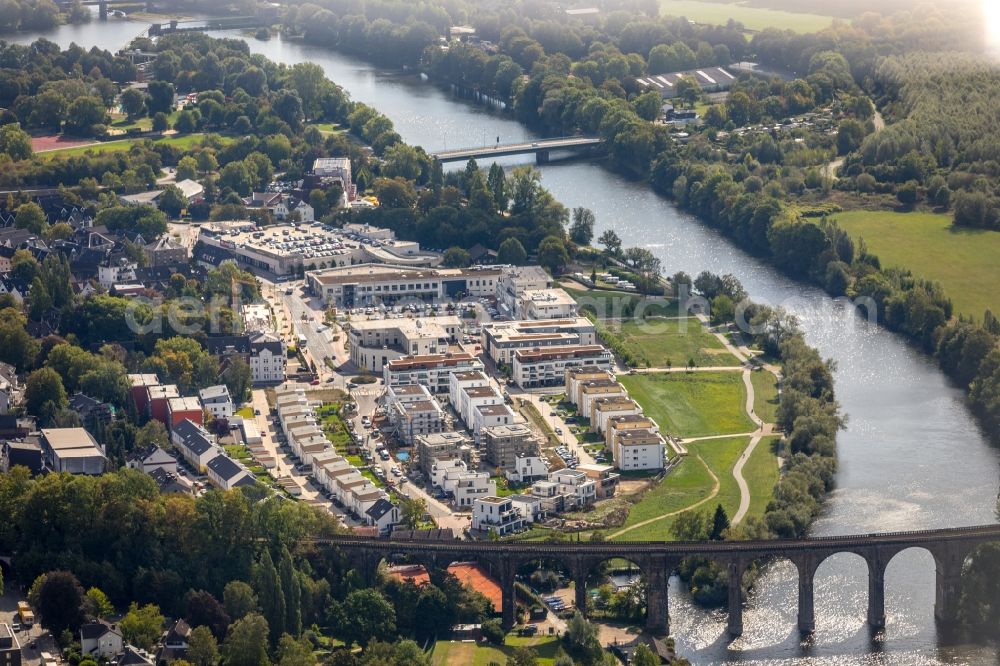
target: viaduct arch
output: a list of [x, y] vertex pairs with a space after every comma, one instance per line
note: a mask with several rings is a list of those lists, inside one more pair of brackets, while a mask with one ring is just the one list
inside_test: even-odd
[[972, 550], [983, 543], [1000, 540], [1000, 525], [786, 540], [723, 542], [480, 542], [457, 540], [409, 540], [347, 536], [308, 540], [317, 546], [338, 549], [369, 582], [373, 582], [380, 560], [403, 556], [430, 569], [444, 568], [453, 561], [476, 561], [498, 579], [503, 592], [503, 625], [508, 629], [515, 624], [515, 574], [523, 564], [541, 559], [559, 562], [575, 582], [577, 608], [586, 609], [586, 580], [591, 571], [606, 559], [619, 558], [635, 562], [647, 580], [647, 630], [657, 635], [669, 634], [668, 579], [684, 558], [699, 557], [714, 561], [727, 572], [729, 581], [728, 633], [735, 637], [743, 633], [741, 584], [744, 573], [753, 561], [778, 557], [792, 561], [798, 573], [798, 630], [810, 634], [815, 628], [813, 579], [821, 562], [838, 553], [855, 553], [867, 562], [869, 587], [867, 621], [874, 628], [885, 627], [885, 574], [887, 566], [898, 553], [911, 548], [923, 548], [934, 558], [936, 573], [935, 618], [943, 624], [953, 623], [957, 617], [963, 563]]

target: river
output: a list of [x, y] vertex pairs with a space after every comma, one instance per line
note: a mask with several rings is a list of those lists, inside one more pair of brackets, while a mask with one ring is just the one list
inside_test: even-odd
[[[646, 246], [661, 258], [665, 271], [732, 273], [739, 278], [754, 300], [784, 306], [799, 317], [808, 342], [835, 361], [837, 395], [850, 421], [838, 440], [840, 465], [836, 486], [812, 532], [819, 536], [982, 524], [994, 521], [1000, 457], [984, 438], [964, 405], [962, 392], [950, 384], [932, 360], [815, 288], [790, 280], [639, 184], [624, 179], [598, 165], [580, 161], [542, 166], [543, 183], [566, 207], [588, 206], [597, 216], [596, 234], [613, 227], [626, 246]], [[744, 610], [744, 636], [732, 642], [725, 635], [725, 615], [693, 607], [674, 580], [670, 604], [672, 628], [680, 652], [696, 663], [894, 664], [979, 663], [996, 660], [994, 653], [968, 646], [945, 646], [933, 620], [934, 562], [924, 550], [909, 550], [893, 559], [886, 573], [887, 629], [873, 635], [866, 625], [867, 575], [863, 559], [841, 554], [824, 562], [816, 574], [816, 632], [802, 641], [796, 628], [796, 578], [792, 564], [777, 562], [761, 577]], [[515, 121], [455, 97], [416, 76], [404, 76], [328, 50], [275, 39], [268, 41], [248, 40], [251, 50], [283, 63], [314, 62], [355, 98], [389, 115], [405, 142], [435, 150], [538, 138]], [[141, 24], [65, 26], [44, 36], [65, 48], [70, 42], [116, 50], [127, 35], [141, 31]]]

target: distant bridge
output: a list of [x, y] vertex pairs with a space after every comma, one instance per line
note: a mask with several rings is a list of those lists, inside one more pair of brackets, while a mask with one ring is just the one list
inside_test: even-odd
[[963, 564], [974, 548], [987, 542], [1000, 541], [1000, 525], [862, 535], [752, 541], [688, 542], [544, 542], [380, 539], [349, 536], [310, 540], [314, 545], [338, 549], [371, 584], [382, 559], [404, 558], [423, 565], [428, 571], [444, 569], [453, 561], [474, 561], [488, 569], [501, 585], [503, 625], [509, 629], [515, 622], [515, 574], [521, 566], [537, 560], [554, 561], [563, 567], [575, 582], [576, 608], [586, 609], [588, 576], [604, 561], [623, 558], [637, 565], [647, 581], [646, 630], [658, 634], [669, 634], [668, 579], [683, 559], [693, 557], [713, 560], [729, 575], [728, 631], [733, 637], [743, 634], [741, 583], [744, 572], [755, 559], [783, 558], [793, 562], [798, 572], [798, 627], [803, 634], [814, 631], [813, 578], [820, 564], [832, 555], [845, 552], [860, 555], [868, 565], [868, 623], [875, 628], [885, 627], [885, 570], [896, 554], [913, 547], [930, 552], [936, 564], [935, 618], [944, 625], [956, 622]]
[[541, 164], [549, 161], [550, 152], [556, 150], [592, 150], [601, 145], [601, 139], [595, 137], [579, 136], [546, 139], [514, 144], [498, 144], [493, 146], [474, 148], [465, 148], [435, 152], [431, 155], [442, 163], [484, 159], [526, 154], [535, 154], [537, 163]]

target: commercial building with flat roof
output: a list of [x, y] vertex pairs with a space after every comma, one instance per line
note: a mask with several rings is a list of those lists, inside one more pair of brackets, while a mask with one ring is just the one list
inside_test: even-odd
[[379, 303], [390, 304], [405, 300], [437, 301], [458, 298], [463, 296], [482, 297], [495, 295], [501, 271], [501, 267], [443, 268], [415, 268], [409, 265], [396, 265], [388, 261], [382, 264], [376, 263], [343, 266], [308, 272], [306, 278], [309, 290], [328, 304], [343, 307], [365, 306]]
[[41, 443], [52, 469], [57, 472], [67, 472], [73, 474], [100, 475], [106, 471], [107, 461], [104, 452], [93, 437], [83, 428], [53, 428], [41, 430]]

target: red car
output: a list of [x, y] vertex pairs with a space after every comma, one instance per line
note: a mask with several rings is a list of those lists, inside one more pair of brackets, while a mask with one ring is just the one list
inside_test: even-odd
[[321, 382], [317, 379], [315, 379], [310, 382], [311, 385], [319, 385], [320, 383]]

